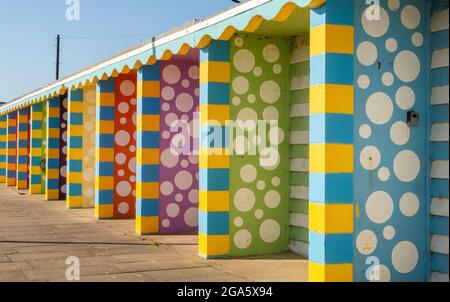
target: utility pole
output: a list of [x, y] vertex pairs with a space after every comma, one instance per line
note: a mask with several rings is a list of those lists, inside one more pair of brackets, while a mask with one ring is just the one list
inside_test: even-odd
[[60, 64], [60, 36], [58, 33], [57, 38], [57, 43], [56, 48], [57, 46], [56, 63], [56, 80], [59, 80]]

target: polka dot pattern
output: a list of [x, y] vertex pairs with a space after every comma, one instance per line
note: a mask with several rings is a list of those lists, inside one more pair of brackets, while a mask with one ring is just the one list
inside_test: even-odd
[[[418, 281], [424, 269], [426, 243], [422, 239], [426, 230], [423, 204], [425, 201], [424, 190], [420, 188], [425, 181], [423, 164], [425, 157], [425, 147], [423, 143], [426, 133], [422, 122], [416, 127], [412, 127], [406, 123], [406, 112], [412, 109], [425, 117], [426, 95], [426, 76], [424, 72], [426, 61], [425, 43], [426, 23], [421, 13], [426, 11], [424, 1], [381, 0], [380, 5], [364, 6], [355, 6], [363, 24], [355, 27], [355, 44], [357, 48], [355, 56], [355, 151], [359, 161], [355, 161], [354, 184], [354, 198], [359, 204], [360, 214], [355, 225], [355, 281]], [[372, 255], [380, 261], [377, 265], [370, 266], [366, 263]], [[371, 18], [378, 12], [379, 18]]]
[[94, 206], [95, 198], [95, 142], [96, 102], [96, 88], [94, 86], [84, 88], [84, 100], [83, 104], [84, 108], [83, 113], [83, 122], [84, 126], [83, 131], [83, 164], [82, 162], [83, 170], [82, 195], [82, 206], [87, 208]]
[[67, 188], [66, 184], [67, 178], [67, 140], [68, 136], [67, 133], [68, 127], [67, 129], [68, 115], [68, 98], [67, 93], [61, 97], [60, 116], [61, 114], [60, 123], [60, 149], [59, 164], [60, 168], [59, 183], [60, 192], [59, 192], [61, 201], [66, 199]]
[[[198, 110], [199, 96], [195, 93], [199, 86], [199, 69], [197, 60], [181, 60], [176, 58], [169, 61], [163, 61], [161, 65], [162, 72], [161, 89], [167, 92], [167, 97], [162, 98], [161, 105], [164, 110], [161, 111], [161, 130], [163, 134], [160, 141], [161, 151], [160, 179], [161, 183], [160, 208], [160, 233], [179, 233], [196, 231], [198, 226], [198, 156], [190, 154], [198, 144], [197, 130], [193, 121], [194, 113]], [[197, 58], [199, 53], [195, 51], [189, 56]], [[240, 68], [248, 68], [246, 65]], [[247, 57], [247, 53], [242, 56]]]
[[[47, 159], [47, 130], [47, 103], [45, 102], [42, 107], [42, 138], [41, 155], [42, 160]], [[46, 171], [42, 170], [41, 171], [41, 192], [44, 193], [47, 179], [46, 178]]]
[[[232, 44], [231, 117], [244, 132], [244, 136], [235, 137], [233, 143], [234, 153], [231, 157], [230, 197], [232, 202], [230, 211], [232, 248], [230, 253], [237, 256], [264, 253], [271, 253], [283, 250], [286, 237], [287, 188], [288, 183], [284, 172], [287, 168], [287, 125], [288, 114], [286, 106], [288, 99], [287, 89], [289, 76], [287, 55], [290, 51], [290, 47], [286, 42], [279, 40], [260, 40], [252, 38], [237, 36]], [[266, 126], [265, 133], [260, 132], [258, 125], [258, 120]]]
[[135, 217], [135, 205], [136, 199], [135, 195], [136, 171], [136, 164], [135, 160], [136, 156], [136, 100], [137, 76], [135, 72], [125, 75], [121, 75], [116, 79], [115, 122], [114, 152], [115, 156], [114, 165], [114, 218], [131, 218]]

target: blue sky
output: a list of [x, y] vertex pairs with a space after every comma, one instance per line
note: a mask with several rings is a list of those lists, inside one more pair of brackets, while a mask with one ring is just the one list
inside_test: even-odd
[[230, 0], [80, 0], [80, 21], [70, 21], [66, 20], [66, 0], [0, 0], [0, 101], [9, 101], [55, 80], [55, 40], [58, 33], [62, 35], [61, 70], [61, 77], [70, 74], [161, 33], [196, 18], [204, 18], [235, 4]]

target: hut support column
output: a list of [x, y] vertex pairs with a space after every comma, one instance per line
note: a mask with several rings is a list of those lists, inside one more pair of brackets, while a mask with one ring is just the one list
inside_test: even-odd
[[31, 125], [30, 134], [30, 177], [29, 194], [42, 194], [42, 174], [41, 170], [42, 152], [42, 124], [43, 103], [31, 105], [30, 127]]
[[352, 281], [353, 277], [353, 178], [353, 41], [353, 0], [329, 0], [321, 8], [311, 10], [310, 26], [311, 30], [310, 37], [311, 74], [310, 85], [310, 143], [309, 242], [309, 280], [315, 282]]
[[83, 89], [76, 89], [78, 90], [69, 91], [68, 98], [68, 134], [67, 157], [67, 189], [66, 208], [82, 208], [82, 188], [83, 170], [82, 172], [83, 154], [82, 150], [83, 144]]
[[96, 126], [95, 130], [96, 134], [96, 154], [95, 158], [96, 164], [95, 175], [95, 215], [97, 219], [112, 219], [114, 215], [113, 205], [114, 201], [114, 133], [115, 78], [111, 78], [97, 82], [96, 101]]
[[16, 185], [16, 189], [20, 190], [23, 189], [28, 189], [28, 148], [29, 140], [28, 142], [29, 126], [29, 107], [18, 110], [18, 142], [17, 146], [18, 150], [17, 155], [17, 171], [16, 178], [17, 176]]
[[7, 173], [6, 186], [16, 186], [16, 174], [17, 152], [17, 111], [8, 113], [7, 118], [7, 160], [6, 159], [7, 165]]
[[3, 115], [1, 116], [0, 117], [0, 183], [6, 183], [6, 178], [7, 164], [6, 160], [7, 152], [7, 115]]
[[154, 65], [148, 66], [144, 66], [138, 70], [137, 97], [137, 146], [136, 189], [136, 232], [139, 234], [159, 233], [159, 189], [160, 181], [159, 177], [160, 157], [160, 63], [158, 62]]
[[59, 96], [54, 98], [48, 99], [47, 104], [47, 139], [46, 146], [47, 150], [46, 171], [46, 185], [45, 196], [46, 200], [59, 200], [60, 196], [59, 180], [60, 168], [60, 119], [60, 105], [61, 99]]
[[228, 41], [212, 41], [208, 48], [201, 50], [200, 59], [200, 129], [199, 186], [199, 256], [205, 258], [218, 258], [228, 256], [230, 249], [229, 226], [229, 213], [230, 209], [229, 200], [229, 164], [227, 128], [226, 123], [230, 115], [230, 45]]

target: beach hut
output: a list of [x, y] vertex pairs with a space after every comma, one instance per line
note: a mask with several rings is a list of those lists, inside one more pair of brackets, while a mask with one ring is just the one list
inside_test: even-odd
[[94, 207], [98, 219], [134, 218], [138, 234], [169, 234], [198, 232], [199, 256], [209, 259], [272, 254], [290, 250], [309, 258], [309, 281], [448, 281], [448, 1], [404, 0], [249, 0], [211, 18], [194, 22], [15, 100], [0, 107], [0, 181], [20, 189], [29, 187], [31, 193], [45, 193], [48, 199], [65, 199], [69, 208]]

